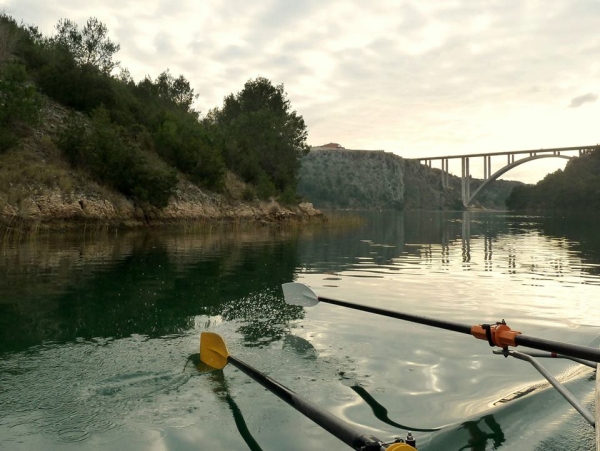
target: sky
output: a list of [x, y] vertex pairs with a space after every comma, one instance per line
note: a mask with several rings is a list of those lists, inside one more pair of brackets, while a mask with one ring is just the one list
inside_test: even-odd
[[[600, 116], [600, 2], [596, 0], [438, 0], [434, 1], [346, 0], [177, 0], [0, 0], [0, 10], [27, 24], [36, 24], [45, 35], [52, 35], [59, 19], [68, 18], [83, 26], [89, 17], [96, 17], [108, 26], [110, 38], [122, 46], [116, 57], [137, 82], [148, 75], [154, 79], [167, 68], [175, 77], [183, 73], [199, 96], [194, 108], [204, 113], [221, 106], [225, 95], [239, 92], [247, 80], [262, 76], [276, 85], [283, 84], [293, 109], [303, 116], [308, 128], [308, 144], [314, 146], [336, 141], [348, 149], [386, 150], [406, 158], [590, 145], [600, 142], [597, 121]], [[533, 183], [566, 164], [566, 159], [544, 159], [514, 168], [503, 177]], [[483, 163], [472, 162], [471, 171], [474, 177], [483, 176]], [[492, 173], [503, 167], [507, 157], [492, 159]], [[460, 163], [450, 163], [450, 173], [460, 173]]]

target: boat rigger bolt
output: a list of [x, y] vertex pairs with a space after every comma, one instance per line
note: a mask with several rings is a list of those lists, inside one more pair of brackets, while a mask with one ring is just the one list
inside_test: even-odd
[[405, 441], [406, 445], [407, 444], [415, 448], [416, 448], [416, 440], [412, 434], [411, 430], [410, 432], [409, 430], [406, 438]]

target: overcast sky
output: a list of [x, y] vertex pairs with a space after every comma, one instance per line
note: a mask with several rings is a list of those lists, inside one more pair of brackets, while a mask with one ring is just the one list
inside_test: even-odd
[[[82, 26], [91, 15], [108, 25], [111, 38], [122, 45], [117, 57], [138, 82], [147, 74], [154, 78], [166, 69], [189, 80], [199, 97], [196, 108], [204, 113], [222, 103], [224, 95], [241, 90], [247, 80], [262, 75], [276, 84], [284, 84], [293, 108], [304, 117], [308, 127], [310, 146], [334, 141], [350, 149], [382, 149], [407, 158], [448, 154], [590, 145], [600, 142], [598, 122], [600, 118], [600, 1], [579, 0], [415, 1], [275, 0], [177, 0], [0, 0], [0, 8], [20, 21], [37, 25], [46, 36], [52, 34], [59, 18], [70, 18]], [[564, 164], [564, 160], [547, 159], [522, 165], [506, 174], [505, 178], [535, 181]], [[471, 162], [473, 176], [482, 176], [483, 163]], [[492, 172], [498, 170], [507, 159], [492, 160]], [[458, 173], [459, 167], [450, 165], [451, 172]]]

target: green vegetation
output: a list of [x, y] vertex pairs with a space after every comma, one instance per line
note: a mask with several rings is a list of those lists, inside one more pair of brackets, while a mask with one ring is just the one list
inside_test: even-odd
[[166, 206], [177, 182], [177, 174], [156, 156], [149, 152], [145, 151], [139, 140], [132, 137], [121, 127], [111, 122], [108, 111], [103, 108], [97, 108], [93, 113], [89, 127], [76, 115], [72, 117], [58, 138], [58, 146], [65, 154], [73, 166], [87, 168], [97, 180], [101, 181], [126, 195], [159, 207]]
[[59, 20], [53, 37], [44, 37], [35, 26], [20, 25], [10, 16], [0, 13], [0, 153], [18, 147], [19, 137], [38, 121], [43, 98], [70, 108], [73, 112], [56, 139], [56, 144], [72, 167], [82, 170], [99, 183], [117, 190], [141, 203], [163, 208], [177, 188], [180, 174], [199, 186], [218, 192], [223, 190], [225, 177], [228, 169], [249, 184], [245, 196], [251, 199], [277, 197], [284, 203], [294, 203], [300, 157], [308, 151], [306, 126], [302, 117], [292, 110], [282, 85], [274, 86], [265, 78], [250, 79], [239, 93], [225, 97], [222, 108], [215, 108], [203, 119], [193, 106], [197, 96], [187, 79], [182, 75], [175, 77], [167, 69], [155, 79], [147, 77], [136, 83], [125, 68], [115, 74], [121, 63], [113, 59], [121, 47], [109, 39], [107, 27], [96, 18], [90, 18], [82, 29], [70, 19]]
[[290, 197], [289, 193], [295, 191], [301, 156], [307, 154], [310, 148], [306, 145], [307, 131], [303, 118], [291, 109], [290, 102], [286, 98], [283, 85], [273, 86], [269, 80], [260, 77], [246, 83], [243, 90], [235, 95], [231, 94], [225, 98], [222, 108], [210, 111], [205, 122], [220, 131], [220, 139], [226, 164], [246, 182], [256, 185], [258, 197], [267, 198], [277, 193], [289, 192], [285, 197]]
[[567, 210], [600, 211], [600, 147], [591, 153], [569, 161], [564, 171], [560, 170], [548, 175], [535, 185], [527, 185], [515, 187], [506, 202], [508, 208], [514, 210]]
[[35, 88], [28, 83], [26, 71], [24, 65], [13, 63], [0, 65], [0, 152], [6, 151], [18, 142], [18, 138], [23, 131], [24, 126], [35, 124], [38, 120], [41, 106], [41, 96], [36, 92]]

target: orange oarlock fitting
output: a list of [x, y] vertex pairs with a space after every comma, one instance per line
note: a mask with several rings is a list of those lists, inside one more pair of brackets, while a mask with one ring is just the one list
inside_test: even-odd
[[471, 329], [471, 334], [476, 338], [488, 341], [491, 346], [497, 346], [503, 348], [510, 346], [516, 347], [517, 345], [515, 339], [517, 335], [521, 334], [521, 332], [511, 330], [504, 320], [493, 325], [484, 324], [482, 325], [474, 325]]

